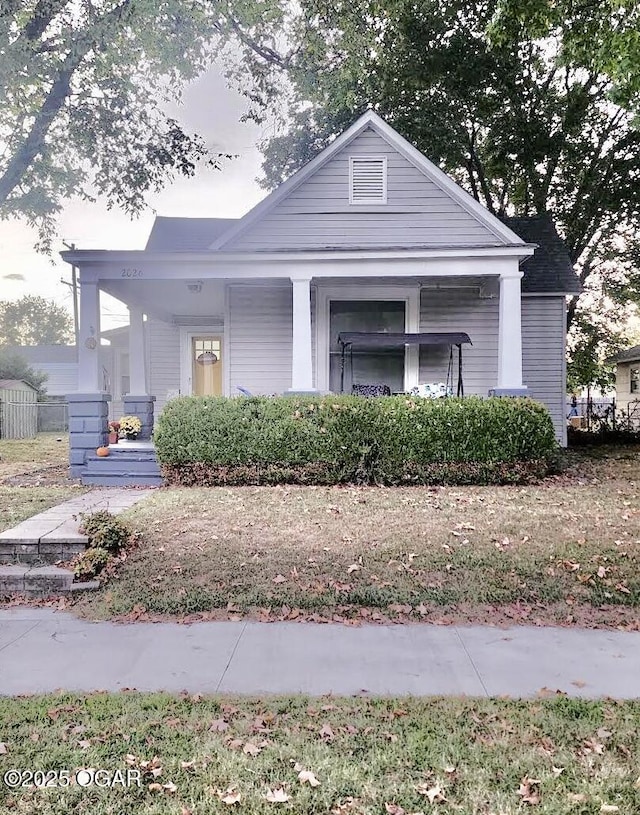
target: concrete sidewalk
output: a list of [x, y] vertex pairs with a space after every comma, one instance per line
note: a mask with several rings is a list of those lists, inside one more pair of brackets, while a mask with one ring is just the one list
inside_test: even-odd
[[44, 692], [62, 689], [77, 691], [134, 689], [251, 694], [272, 693], [338, 694], [423, 695], [452, 695], [533, 697], [545, 688], [552, 693], [559, 689], [572, 696], [631, 698], [640, 697], [640, 633], [549, 628], [440, 627], [421, 624], [355, 627], [289, 623], [214, 622], [185, 625], [174, 623], [135, 623], [130, 625], [81, 621], [70, 614], [45, 609], [19, 608], [0, 610], [0, 693], [7, 695]]

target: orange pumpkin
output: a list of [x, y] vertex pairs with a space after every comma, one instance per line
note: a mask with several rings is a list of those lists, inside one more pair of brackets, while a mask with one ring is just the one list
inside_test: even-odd
[[97, 448], [96, 453], [98, 456], [103, 457], [109, 456], [110, 452], [108, 447], [101, 447]]

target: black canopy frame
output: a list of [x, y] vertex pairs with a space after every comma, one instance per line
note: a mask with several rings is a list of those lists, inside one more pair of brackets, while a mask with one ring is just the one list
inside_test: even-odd
[[449, 366], [447, 376], [447, 387], [452, 373], [453, 347], [458, 347], [458, 369], [457, 396], [464, 396], [464, 389], [462, 371], [462, 344], [472, 344], [469, 335], [463, 332], [414, 333], [356, 332], [343, 332], [338, 335], [338, 342], [341, 348], [341, 361], [340, 392], [344, 393], [344, 379], [346, 354], [349, 349], [351, 372], [353, 377], [353, 346], [364, 349], [391, 349], [409, 346], [448, 346], [450, 350]]

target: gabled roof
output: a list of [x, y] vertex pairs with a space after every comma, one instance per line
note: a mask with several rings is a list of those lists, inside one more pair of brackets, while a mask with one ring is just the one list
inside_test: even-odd
[[38, 390], [24, 380], [0, 379], [0, 389], [6, 389], [11, 390], [20, 389], [24, 389], [23, 385], [31, 390], [34, 391]]
[[225, 218], [189, 218], [156, 216], [154, 223], [145, 248], [146, 251], [161, 252], [185, 252], [206, 251], [210, 245], [229, 229], [239, 219]]
[[615, 362], [640, 362], [640, 345], [637, 345], [630, 348], [624, 350], [617, 355], [614, 359]]
[[277, 188], [231, 227], [211, 243], [211, 250], [221, 250], [247, 229], [257, 223], [318, 170], [365, 130], [370, 127], [417, 168], [430, 180], [445, 192], [479, 222], [495, 235], [499, 243], [505, 245], [520, 245], [524, 243], [515, 233], [464, 190], [374, 112], [370, 110], [365, 113], [349, 128], [339, 136], [315, 158]]
[[522, 292], [527, 293], [556, 293], [577, 294], [581, 292], [581, 285], [572, 265], [567, 247], [556, 231], [554, 223], [549, 215], [509, 217], [501, 218], [506, 225], [528, 243], [538, 244], [534, 255], [522, 261], [522, 270], [524, 274], [522, 281]]

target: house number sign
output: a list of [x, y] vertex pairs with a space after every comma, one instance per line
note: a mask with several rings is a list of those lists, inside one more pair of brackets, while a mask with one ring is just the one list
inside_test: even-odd
[[126, 278], [139, 278], [143, 277], [143, 271], [138, 269], [132, 268], [125, 268], [121, 270], [121, 277]]

